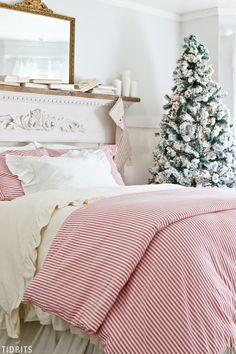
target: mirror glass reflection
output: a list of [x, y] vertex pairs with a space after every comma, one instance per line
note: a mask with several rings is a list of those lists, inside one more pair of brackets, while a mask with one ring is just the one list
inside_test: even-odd
[[29, 76], [34, 79], [46, 78], [51, 79], [59, 79], [66, 83], [69, 83], [70, 61], [70, 21], [30, 13], [0, 8], [0, 75], [6, 75]]

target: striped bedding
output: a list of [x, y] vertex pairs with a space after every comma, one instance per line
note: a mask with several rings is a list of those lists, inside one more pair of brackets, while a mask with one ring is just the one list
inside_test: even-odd
[[52, 244], [45, 262], [41, 270], [29, 285], [24, 295], [23, 303], [30, 303], [64, 320], [70, 324], [98, 336], [106, 354], [221, 354], [228, 348], [236, 345], [236, 233], [235, 225], [236, 215], [236, 191], [195, 190], [186, 188], [177, 190], [131, 194], [101, 200], [77, 210], [70, 215], [60, 229]]

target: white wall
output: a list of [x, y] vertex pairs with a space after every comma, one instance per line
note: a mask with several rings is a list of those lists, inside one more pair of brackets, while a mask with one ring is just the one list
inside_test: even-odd
[[[225, 102], [231, 111], [232, 121], [233, 123], [233, 57], [234, 37], [234, 33], [236, 33], [236, 20], [234, 12], [232, 13], [220, 13], [220, 33], [219, 40], [220, 46], [219, 65], [219, 69], [220, 81], [223, 88], [227, 93], [227, 95], [225, 98]], [[233, 32], [229, 35], [226, 34], [229, 30]]]
[[231, 116], [233, 116], [233, 81], [232, 77], [233, 73], [232, 61], [233, 55], [233, 44], [234, 40], [233, 36], [225, 37], [227, 36], [221, 35], [220, 38], [220, 56], [219, 61], [220, 59], [219, 66], [219, 80], [222, 86], [222, 87], [226, 94], [226, 96], [224, 100], [231, 113]]
[[153, 165], [153, 161], [152, 152], [158, 141], [155, 136], [156, 128], [156, 124], [153, 124], [154, 120], [155, 119], [151, 120], [144, 125], [142, 124], [139, 126], [132, 121], [133, 117], [129, 117], [128, 122], [129, 127], [130, 125], [129, 132], [130, 139], [132, 146], [132, 154], [131, 158], [127, 163], [125, 167], [125, 176], [126, 180], [130, 183], [137, 184], [142, 184], [147, 182], [150, 176], [148, 169]]
[[131, 110], [130, 114], [134, 115], [159, 116], [161, 109], [163, 93], [170, 88], [170, 79], [171, 73], [175, 65], [176, 55], [179, 44], [178, 22], [168, 20], [152, 15], [130, 9], [114, 6], [110, 0], [111, 5], [95, 0], [68, 0], [63, 2], [56, 0], [47, 0], [48, 6], [60, 13], [67, 14], [76, 17], [77, 28], [76, 45], [76, 64], [75, 77], [96, 77], [105, 83], [109, 83], [121, 73], [124, 69], [130, 69], [133, 77], [139, 82], [142, 104], [138, 105]]
[[[179, 24], [175, 19], [160, 17], [155, 14], [143, 12], [133, 9], [124, 8], [112, 5], [112, 1], [104, 3], [98, 0], [68, 0], [64, 1], [52, 0], [46, 0], [47, 5], [56, 12], [70, 16], [76, 17], [76, 36], [75, 79], [96, 77], [104, 83], [109, 83], [125, 69], [131, 70], [133, 78], [139, 82], [139, 92], [142, 102], [131, 107], [128, 112], [128, 120], [131, 124], [130, 133], [133, 146], [133, 158], [126, 170], [126, 182], [130, 184], [147, 182], [148, 177], [147, 169], [152, 166], [152, 151], [155, 145], [154, 133], [161, 119], [165, 94], [170, 92], [172, 85], [171, 77], [175, 67], [179, 46]], [[10, 3], [12, 1], [4, 1]]]

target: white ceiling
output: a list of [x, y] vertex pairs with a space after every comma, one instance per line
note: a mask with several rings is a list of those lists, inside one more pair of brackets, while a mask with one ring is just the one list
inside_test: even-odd
[[163, 10], [177, 14], [181, 14], [196, 11], [202, 10], [214, 7], [236, 8], [236, 0], [132, 0], [133, 2], [148, 6], [150, 6], [154, 8]]

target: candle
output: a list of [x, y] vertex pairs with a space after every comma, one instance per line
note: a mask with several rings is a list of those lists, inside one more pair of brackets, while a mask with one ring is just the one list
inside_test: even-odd
[[117, 79], [113, 81], [113, 86], [116, 87], [116, 94], [119, 96], [121, 96], [122, 88], [122, 81]]
[[138, 85], [137, 81], [132, 81], [131, 84], [131, 97], [137, 97], [138, 95]]
[[123, 85], [122, 94], [124, 96], [130, 96], [130, 86], [131, 84], [130, 71], [126, 70], [127, 71], [123, 71], [122, 76], [122, 87]]

